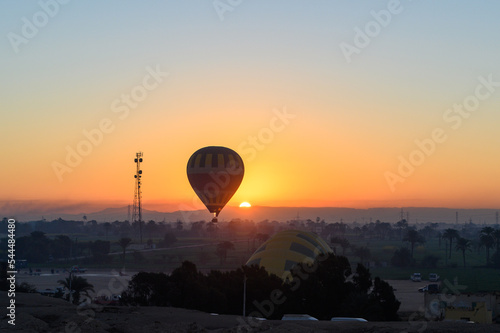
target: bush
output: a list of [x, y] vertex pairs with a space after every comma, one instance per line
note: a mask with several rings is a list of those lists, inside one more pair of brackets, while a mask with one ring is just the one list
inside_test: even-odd
[[169, 232], [165, 233], [163, 240], [160, 241], [158, 245], [159, 248], [167, 248], [174, 244], [177, 240], [177, 239], [173, 233], [172, 232]]
[[18, 287], [17, 285], [16, 291], [23, 293], [35, 293], [36, 291], [36, 286], [28, 283], [26, 282], [22, 282]]

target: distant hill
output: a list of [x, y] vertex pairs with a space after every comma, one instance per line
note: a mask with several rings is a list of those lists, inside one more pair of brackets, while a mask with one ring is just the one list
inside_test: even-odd
[[[400, 220], [401, 212], [401, 207], [360, 209], [332, 207], [278, 207], [256, 206], [248, 208], [233, 207], [229, 206], [224, 208], [219, 217], [219, 221], [227, 221], [237, 218], [245, 220], [252, 220], [256, 222], [267, 220], [285, 221], [298, 219], [303, 220], [310, 219], [314, 221], [318, 218], [327, 222], [339, 222], [350, 223], [355, 222], [363, 224], [378, 220], [393, 223]], [[467, 223], [471, 220], [477, 224], [495, 224], [498, 210], [492, 209], [461, 209], [414, 207], [407, 207], [402, 210], [404, 218], [409, 217], [410, 224], [432, 222], [455, 223], [457, 211], [459, 224]], [[42, 216], [47, 220], [61, 218], [67, 220], [81, 220], [84, 214], [88, 220], [95, 220], [99, 222], [111, 222], [117, 220], [122, 221], [127, 219], [128, 213], [128, 206], [113, 208], [108, 208], [91, 213], [80, 214], [57, 213], [57, 210], [37, 212], [33, 209], [27, 212], [21, 211], [10, 215], [20, 221], [40, 220]], [[172, 222], [179, 220], [190, 222], [203, 220], [208, 221], [212, 219], [212, 215], [205, 209], [201, 210], [185, 211], [162, 212], [153, 210], [143, 209], [143, 220], [148, 221], [150, 220]]]

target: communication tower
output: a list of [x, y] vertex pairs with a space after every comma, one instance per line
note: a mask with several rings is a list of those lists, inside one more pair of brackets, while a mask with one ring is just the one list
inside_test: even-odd
[[142, 195], [141, 187], [142, 171], [140, 165], [143, 160], [143, 152], [138, 152], [134, 161], [136, 164], [136, 174], [134, 175], [135, 179], [134, 199], [133, 204], [133, 210], [132, 221], [139, 223], [140, 237], [140, 244], [142, 244], [142, 207], [141, 203]]

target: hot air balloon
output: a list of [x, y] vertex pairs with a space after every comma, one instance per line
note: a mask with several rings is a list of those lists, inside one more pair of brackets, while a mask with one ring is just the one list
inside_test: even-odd
[[315, 259], [318, 255], [325, 255], [333, 252], [327, 243], [319, 236], [311, 232], [295, 230], [286, 230], [278, 233], [261, 245], [248, 260], [246, 264], [248, 266], [255, 264], [264, 268], [269, 272], [277, 275], [285, 280], [291, 277], [290, 271], [295, 264], [302, 263], [313, 263]]
[[244, 173], [244, 165], [240, 156], [234, 151], [226, 147], [214, 146], [209, 146], [197, 150], [190, 158], [187, 165], [187, 174], [189, 182], [195, 192], [210, 212], [214, 214], [214, 218], [211, 222], [217, 222], [217, 218], [222, 209], [235, 193], [241, 183]]

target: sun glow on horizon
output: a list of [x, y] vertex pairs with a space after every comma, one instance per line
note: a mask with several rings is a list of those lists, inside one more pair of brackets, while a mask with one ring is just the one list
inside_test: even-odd
[[241, 207], [247, 208], [251, 207], [251, 204], [247, 202], [243, 202], [238, 206]]

